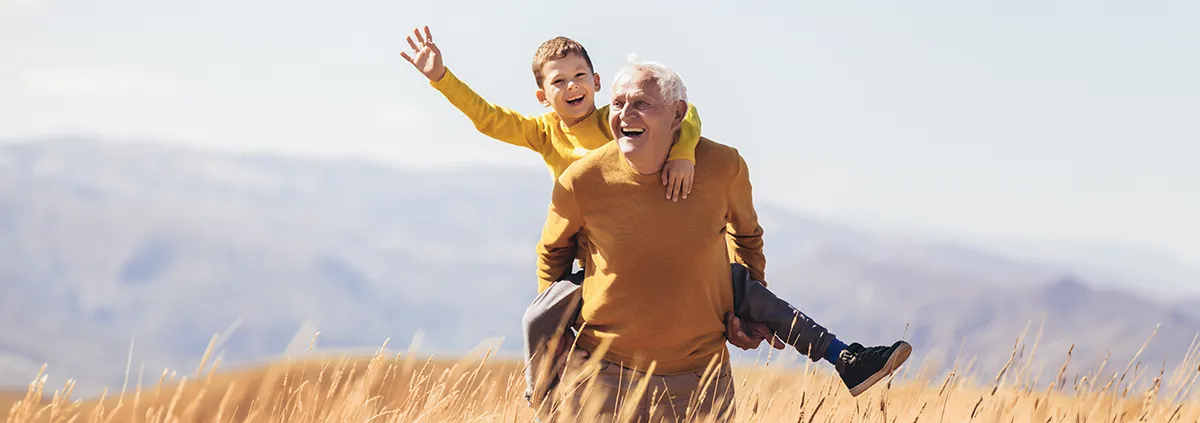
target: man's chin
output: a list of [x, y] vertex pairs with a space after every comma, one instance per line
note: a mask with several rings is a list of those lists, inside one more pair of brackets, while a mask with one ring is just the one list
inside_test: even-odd
[[644, 145], [645, 137], [633, 138], [622, 136], [616, 139], [619, 148], [622, 153], [629, 153], [636, 150]]

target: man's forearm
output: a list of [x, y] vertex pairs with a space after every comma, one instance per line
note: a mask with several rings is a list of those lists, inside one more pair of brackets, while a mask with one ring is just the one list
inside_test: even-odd
[[548, 248], [544, 245], [539, 245], [538, 252], [538, 293], [542, 292], [555, 282], [559, 281], [566, 277], [571, 270], [575, 251], [574, 244], [569, 247], [558, 247]]
[[730, 228], [728, 237], [731, 256], [735, 262], [746, 266], [754, 280], [766, 283], [765, 272], [766, 259], [763, 253], [762, 228], [756, 225], [756, 229], [752, 230], [747, 233], [738, 233]]
[[727, 226], [727, 237], [732, 258], [738, 263], [747, 267], [753, 279], [766, 284], [765, 271], [766, 260], [763, 251], [763, 229], [759, 223], [757, 214], [753, 204], [752, 188], [749, 178], [749, 171], [743, 159], [739, 156], [739, 170], [730, 186], [730, 219]]
[[561, 181], [556, 181], [552, 194], [552, 198], [543, 229], [541, 239], [537, 247], [538, 261], [538, 293], [543, 291], [570, 271], [578, 246], [577, 234], [581, 229], [581, 215], [573, 194]]

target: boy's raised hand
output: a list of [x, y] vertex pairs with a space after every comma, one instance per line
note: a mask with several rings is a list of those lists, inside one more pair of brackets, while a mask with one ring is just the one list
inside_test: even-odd
[[686, 199], [692, 188], [692, 183], [694, 179], [694, 163], [688, 160], [682, 159], [668, 161], [664, 168], [662, 175], [662, 183], [667, 187], [666, 198], [676, 203], [681, 198]]
[[445, 69], [440, 51], [434, 43], [428, 26], [424, 27], [425, 35], [423, 37], [419, 29], [414, 29], [413, 33], [416, 38], [416, 43], [412, 36], [407, 37], [407, 41], [412, 50], [413, 56], [405, 52], [399, 53], [403, 58], [412, 64], [424, 75], [431, 81], [436, 82], [440, 80], [445, 74]]

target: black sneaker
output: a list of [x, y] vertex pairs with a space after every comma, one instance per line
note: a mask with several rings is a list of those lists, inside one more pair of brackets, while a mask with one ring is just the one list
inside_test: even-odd
[[911, 345], [904, 341], [899, 341], [890, 346], [879, 346], [867, 348], [858, 343], [853, 343], [840, 353], [835, 367], [852, 396], [857, 396], [868, 389], [884, 377], [890, 374], [908, 359], [912, 350]]

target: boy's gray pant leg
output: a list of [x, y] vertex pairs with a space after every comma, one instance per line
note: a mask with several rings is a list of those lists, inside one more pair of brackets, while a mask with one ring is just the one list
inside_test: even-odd
[[542, 380], [536, 380], [539, 371], [545, 366], [552, 371], [559, 363], [547, 362], [546, 358], [551, 356], [546, 350], [552, 337], [566, 333], [573, 324], [581, 308], [583, 274], [580, 270], [555, 283], [538, 295], [525, 312], [523, 319], [523, 330], [526, 388], [525, 397], [529, 403], [539, 409], [541, 401], [557, 382], [557, 374], [550, 373]]
[[808, 316], [798, 310], [766, 288], [762, 283], [751, 279], [749, 270], [741, 264], [733, 263], [731, 267], [734, 292], [735, 315], [741, 319], [747, 319], [763, 323], [785, 342], [795, 347], [800, 353], [805, 354], [813, 361], [820, 360], [835, 336]]

